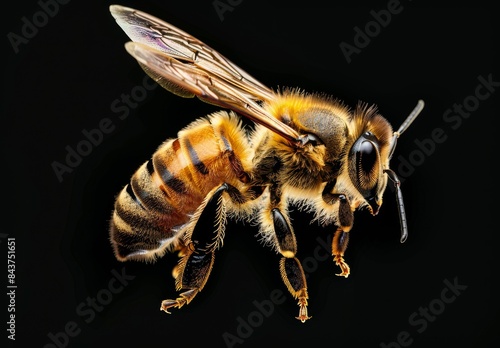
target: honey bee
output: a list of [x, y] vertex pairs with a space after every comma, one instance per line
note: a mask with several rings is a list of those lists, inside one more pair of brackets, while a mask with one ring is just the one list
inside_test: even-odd
[[[164, 311], [190, 303], [206, 284], [213, 267], [216, 250], [222, 246], [227, 218], [248, 220], [258, 226], [258, 234], [264, 243], [281, 255], [279, 267], [283, 282], [300, 307], [297, 319], [305, 323], [308, 318], [308, 293], [305, 274], [297, 256], [297, 244], [288, 209], [291, 204], [311, 212], [314, 221], [335, 227], [332, 249], [333, 260], [341, 272], [337, 275], [347, 277], [351, 271], [344, 258], [356, 210], [366, 208], [373, 216], [378, 213], [389, 180], [394, 183], [401, 226], [401, 243], [407, 239], [408, 231], [399, 179], [388, 166], [398, 139], [424, 107], [421, 99], [400, 128], [394, 132], [388, 121], [374, 107], [361, 102], [352, 110], [336, 99], [295, 89], [285, 89], [277, 93], [263, 85], [209, 46], [172, 25], [143, 12], [113, 4], [109, 9], [119, 25], [133, 41], [125, 44], [126, 49], [139, 63], [146, 73], [164, 88], [182, 97], [197, 97], [203, 101], [231, 110], [217, 112], [193, 122], [179, 132], [177, 138], [165, 141], [147, 162], [136, 171], [130, 181], [117, 196], [110, 224], [110, 238], [116, 258], [121, 261], [135, 260], [152, 261], [170, 251], [179, 251], [180, 261], [173, 270], [178, 297], [162, 301], [160, 309]], [[244, 127], [238, 114], [254, 122], [254, 127]]]

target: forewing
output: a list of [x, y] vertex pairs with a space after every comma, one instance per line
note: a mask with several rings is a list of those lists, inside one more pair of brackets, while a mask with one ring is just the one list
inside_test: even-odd
[[234, 110], [256, 122], [261, 124], [292, 142], [298, 142], [298, 133], [268, 113], [259, 103], [272, 101], [277, 97], [273, 92], [214, 50], [197, 39], [177, 28], [155, 17], [140, 11], [116, 5], [111, 5], [110, 10], [117, 22], [127, 34], [136, 43], [127, 43], [126, 47], [128, 52], [136, 58], [145, 71], [161, 85], [170, 91], [182, 96], [197, 96], [204, 101]]
[[194, 65], [222, 78], [235, 82], [239, 82], [241, 88], [251, 90], [254, 95], [256, 100], [269, 100], [273, 98], [273, 92], [220, 54], [199, 40], [172, 25], [146, 13], [133, 9], [116, 5], [112, 5], [109, 10], [120, 26], [133, 41], [142, 43], [154, 49], [167, 54], [168, 56], [186, 64]]

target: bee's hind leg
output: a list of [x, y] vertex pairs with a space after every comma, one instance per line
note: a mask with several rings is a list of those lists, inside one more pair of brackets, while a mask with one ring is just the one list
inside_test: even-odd
[[174, 300], [170, 299], [162, 301], [160, 309], [167, 313], [171, 313], [167, 309], [175, 307], [180, 308], [185, 304], [189, 304], [194, 297], [201, 291], [209, 277], [214, 261], [214, 253], [197, 254], [192, 248], [190, 243], [189, 249], [191, 250], [183, 257], [179, 263], [179, 267], [175, 269], [176, 277], [176, 283], [181, 285], [176, 286], [178, 291], [185, 290], [180, 293], [178, 298]]
[[178, 265], [174, 268], [173, 275], [176, 281], [176, 289], [181, 292], [177, 299], [169, 299], [162, 301], [160, 309], [168, 313], [170, 308], [181, 308], [184, 304], [189, 304], [196, 295], [202, 290], [206, 283], [213, 267], [215, 250], [221, 245], [224, 234], [226, 220], [225, 207], [223, 199], [224, 192], [229, 193], [229, 197], [233, 199], [242, 197], [238, 190], [229, 184], [224, 183], [212, 191], [204, 202], [200, 207], [200, 212], [196, 212], [197, 219], [191, 232], [187, 233], [183, 245], [180, 245], [180, 250], [179, 254], [181, 258]]

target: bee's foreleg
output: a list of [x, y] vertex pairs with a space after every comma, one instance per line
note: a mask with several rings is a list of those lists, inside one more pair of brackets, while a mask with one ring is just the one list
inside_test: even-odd
[[345, 262], [344, 258], [344, 253], [347, 247], [349, 238], [349, 233], [344, 231], [339, 228], [336, 232], [332, 244], [332, 255], [334, 256], [334, 260], [337, 266], [341, 267], [341, 273], [335, 274], [338, 276], [343, 276], [347, 278], [350, 273], [350, 269], [349, 265]]
[[283, 280], [287, 288], [294, 298], [298, 299], [299, 313], [297, 319], [303, 322], [310, 318], [307, 311], [308, 299], [306, 277], [300, 262], [295, 256], [297, 250], [297, 246], [295, 236], [293, 230], [288, 221], [277, 207], [271, 210], [278, 250], [283, 256], [280, 261], [280, 272]]
[[344, 254], [347, 248], [349, 237], [349, 232], [352, 227], [354, 219], [353, 213], [347, 196], [343, 194], [336, 194], [328, 192], [334, 187], [327, 185], [323, 194], [323, 200], [329, 204], [338, 203], [338, 210], [337, 215], [338, 227], [335, 233], [332, 243], [332, 255], [334, 256], [334, 260], [337, 266], [341, 267], [341, 273], [336, 275], [341, 276], [348, 277], [350, 273], [350, 269], [348, 265], [344, 260]]
[[200, 207], [201, 211], [195, 214], [196, 221], [192, 231], [188, 234], [179, 254], [182, 257], [179, 263], [174, 269], [173, 274], [176, 280], [176, 287], [178, 291], [182, 291], [177, 299], [173, 300], [164, 300], [161, 305], [160, 309], [168, 313], [168, 309], [174, 307], [179, 308], [188, 303], [202, 290], [208, 279], [212, 269], [214, 261], [214, 253], [218, 246], [222, 244], [225, 227], [225, 206], [222, 197], [224, 192], [231, 191], [231, 195], [238, 195], [233, 191], [238, 191], [233, 187], [225, 183], [210, 193], [203, 205]]

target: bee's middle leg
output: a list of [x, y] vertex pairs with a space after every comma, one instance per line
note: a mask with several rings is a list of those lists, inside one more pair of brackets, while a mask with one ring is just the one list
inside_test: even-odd
[[278, 208], [273, 208], [271, 212], [278, 250], [282, 255], [279, 266], [282, 278], [287, 288], [294, 298], [298, 299], [299, 310], [299, 314], [296, 318], [303, 323], [310, 318], [307, 311], [308, 297], [306, 278], [300, 262], [295, 256], [297, 251], [297, 246], [295, 236], [292, 228], [289, 222]]

